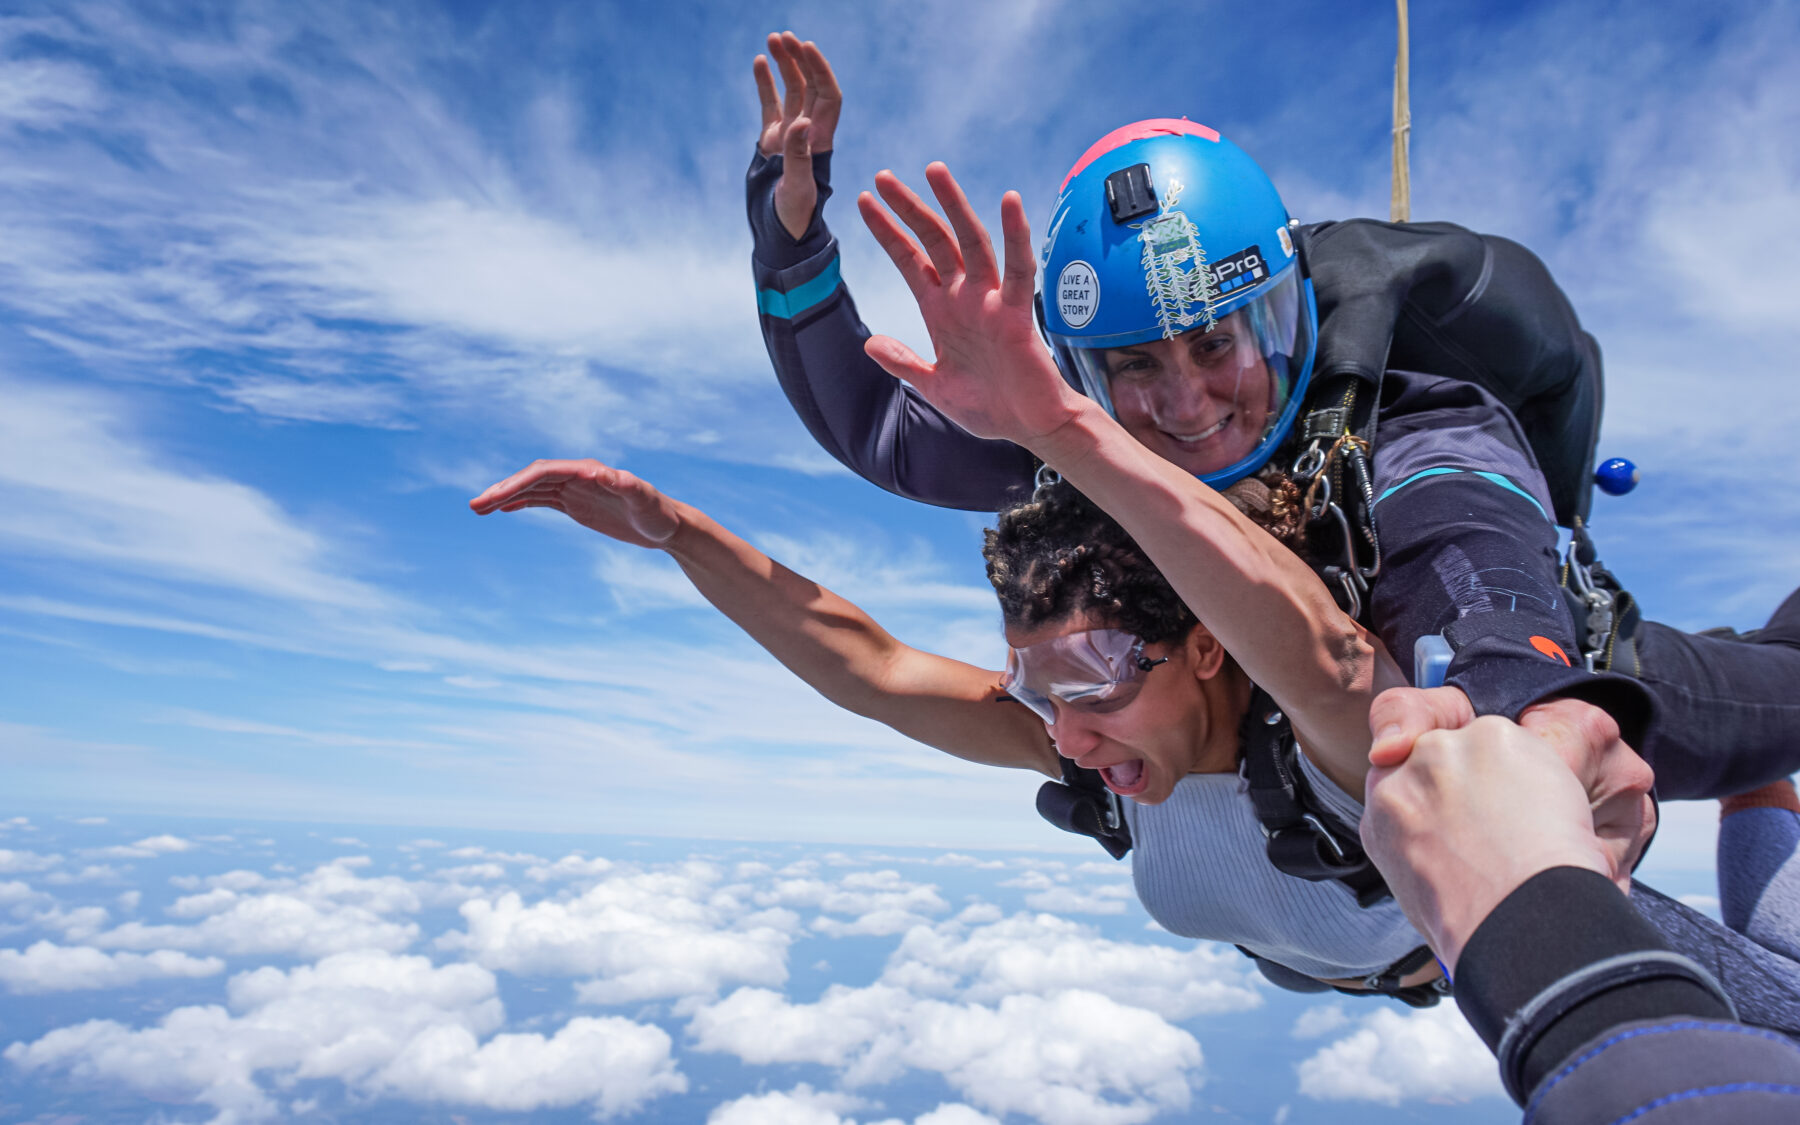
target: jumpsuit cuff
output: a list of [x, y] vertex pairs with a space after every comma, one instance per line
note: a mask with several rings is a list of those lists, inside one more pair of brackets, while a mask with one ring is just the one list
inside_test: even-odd
[[775, 214], [774, 191], [784, 168], [784, 157], [779, 154], [765, 157], [759, 150], [754, 153], [746, 178], [747, 211], [754, 242], [753, 259], [758, 268], [759, 280], [763, 270], [783, 271], [805, 263], [827, 248], [835, 249], [834, 241], [822, 218], [823, 208], [832, 193], [829, 183], [831, 151], [813, 155], [814, 180], [818, 190], [818, 197], [809, 226], [800, 239], [795, 240]]
[[[1581, 868], [1558, 866], [1531, 877], [1496, 906], [1468, 940], [1455, 971], [1454, 994], [1459, 1007], [1482, 1040], [1497, 1053], [1509, 1092], [1519, 1101], [1579, 1047], [1619, 1023], [1677, 1015], [1730, 1020], [1735, 1014], [1710, 977], [1697, 965], [1671, 952], [1659, 933], [1604, 876]], [[1590, 975], [1596, 966], [1616, 966], [1614, 974], [1602, 980]], [[1606, 987], [1586, 987], [1583, 982], [1596, 982]]]
[[1511, 615], [1491, 614], [1457, 620], [1443, 632], [1456, 652], [1444, 682], [1465, 692], [1477, 715], [1497, 715], [1516, 721], [1520, 713], [1531, 705], [1555, 698], [1576, 698], [1600, 707], [1617, 722], [1624, 742], [1641, 752], [1653, 715], [1652, 695], [1638, 680], [1616, 673], [1588, 672], [1555, 641], [1545, 636], [1520, 637]]

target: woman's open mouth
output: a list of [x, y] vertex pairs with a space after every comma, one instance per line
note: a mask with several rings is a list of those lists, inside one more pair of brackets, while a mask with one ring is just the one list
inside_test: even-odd
[[1176, 442], [1185, 445], [1191, 445], [1200, 443], [1222, 432], [1233, 420], [1235, 413], [1228, 413], [1213, 425], [1199, 432], [1190, 434], [1178, 433], [1165, 429], [1162, 432]]
[[1132, 796], [1143, 791], [1147, 785], [1143, 760], [1135, 759], [1100, 768], [1099, 772], [1108, 788], [1120, 796]]

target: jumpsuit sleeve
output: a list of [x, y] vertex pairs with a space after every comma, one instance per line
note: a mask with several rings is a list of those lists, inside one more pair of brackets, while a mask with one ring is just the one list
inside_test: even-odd
[[1495, 908], [1471, 936], [1456, 967], [1454, 995], [1471, 1026], [1496, 1054], [1505, 1086], [1537, 1125], [1586, 1125], [1642, 1119], [1671, 1125], [1734, 1122], [1756, 1123], [1800, 1120], [1800, 1048], [1781, 1034], [1740, 1023], [1720, 987], [1700, 966], [1675, 953], [1611, 882], [1590, 870], [1552, 867], [1526, 881]]
[[799, 418], [822, 448], [859, 476], [893, 493], [942, 507], [995, 512], [1029, 495], [1037, 464], [1028, 451], [1009, 442], [976, 438], [952, 422], [909, 386], [889, 375], [863, 352], [870, 334], [840, 276], [839, 247], [821, 217], [829, 191], [829, 152], [813, 157], [820, 201], [805, 235], [796, 241], [776, 218], [772, 196], [782, 170], [782, 156], [765, 157], [758, 151], [747, 174], [747, 207], [754, 243], [753, 268], [762, 333], [780, 385]]
[[1455, 652], [1444, 682], [1467, 693], [1477, 714], [1497, 714], [1514, 720], [1526, 706], [1551, 697], [1580, 697], [1610, 712], [1629, 743], [1639, 747], [1650, 716], [1649, 695], [1629, 677], [1587, 672], [1581, 665], [1573, 618], [1563, 599], [1549, 497], [1517, 423], [1487, 392], [1459, 380], [1392, 370], [1384, 378], [1378, 415], [1373, 471], [1373, 522], [1382, 548], [1382, 570], [1371, 586], [1370, 603], [1373, 626], [1404, 668], [1409, 668], [1417, 638], [1441, 632]]

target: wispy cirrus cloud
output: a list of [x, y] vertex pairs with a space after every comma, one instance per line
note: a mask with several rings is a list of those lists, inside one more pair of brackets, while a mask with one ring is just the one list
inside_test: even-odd
[[151, 576], [296, 602], [365, 610], [392, 603], [372, 587], [343, 575], [331, 562], [329, 545], [322, 536], [301, 526], [264, 493], [229, 480], [175, 468], [143, 445], [117, 396], [0, 378], [8, 408], [0, 416], [0, 481], [12, 494], [11, 513], [0, 529], [0, 541], [13, 550], [108, 567], [135, 576]]

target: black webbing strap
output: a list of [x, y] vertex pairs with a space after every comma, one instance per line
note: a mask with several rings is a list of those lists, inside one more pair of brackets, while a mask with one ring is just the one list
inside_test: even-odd
[[1133, 845], [1120, 801], [1105, 785], [1098, 771], [1084, 769], [1068, 759], [1060, 759], [1064, 782], [1047, 781], [1039, 789], [1035, 805], [1041, 816], [1063, 830], [1095, 838], [1114, 859], [1123, 858]]
[[1643, 615], [1633, 596], [1597, 558], [1597, 552], [1584, 524], [1578, 519], [1571, 531], [1570, 547], [1559, 577], [1567, 604], [1573, 616], [1578, 643], [1592, 670], [1619, 673], [1640, 679], [1642, 670], [1636, 642]]
[[1306, 396], [1306, 408], [1296, 429], [1291, 475], [1304, 494], [1307, 548], [1310, 561], [1346, 613], [1362, 621], [1368, 608], [1367, 585], [1380, 573], [1381, 551], [1371, 512], [1374, 504], [1372, 461], [1381, 376], [1354, 372], [1327, 376], [1315, 383]]
[[1266, 838], [1266, 854], [1275, 867], [1288, 875], [1313, 881], [1338, 880], [1350, 889], [1364, 908], [1390, 895], [1384, 880], [1363, 851], [1358, 833], [1327, 812], [1314, 798], [1297, 762], [1298, 750], [1287, 718], [1266, 693], [1257, 687], [1240, 730], [1244, 775], [1255, 812]]
[[1379, 397], [1380, 379], [1372, 381], [1355, 374], [1340, 374], [1320, 379], [1309, 389], [1297, 434], [1303, 447], [1316, 440], [1327, 447], [1346, 433], [1372, 443], [1375, 426], [1375, 410]]
[[1381, 972], [1369, 975], [1364, 981], [1361, 989], [1337, 987], [1338, 992], [1348, 995], [1378, 995], [1397, 1000], [1415, 1008], [1430, 1008], [1452, 992], [1449, 979], [1441, 975], [1422, 984], [1403, 986], [1401, 981], [1434, 960], [1433, 951], [1427, 946], [1421, 945]]
[[1415, 1008], [1433, 1007], [1444, 997], [1451, 994], [1451, 984], [1443, 975], [1420, 985], [1402, 986], [1400, 982], [1430, 962], [1434, 955], [1428, 946], [1417, 947], [1384, 970], [1369, 975], [1362, 981], [1363, 987], [1348, 987], [1329, 983], [1261, 956], [1241, 944], [1234, 948], [1257, 964], [1265, 979], [1291, 992], [1314, 993], [1334, 990], [1345, 995], [1363, 997], [1379, 996], [1397, 1000]]

